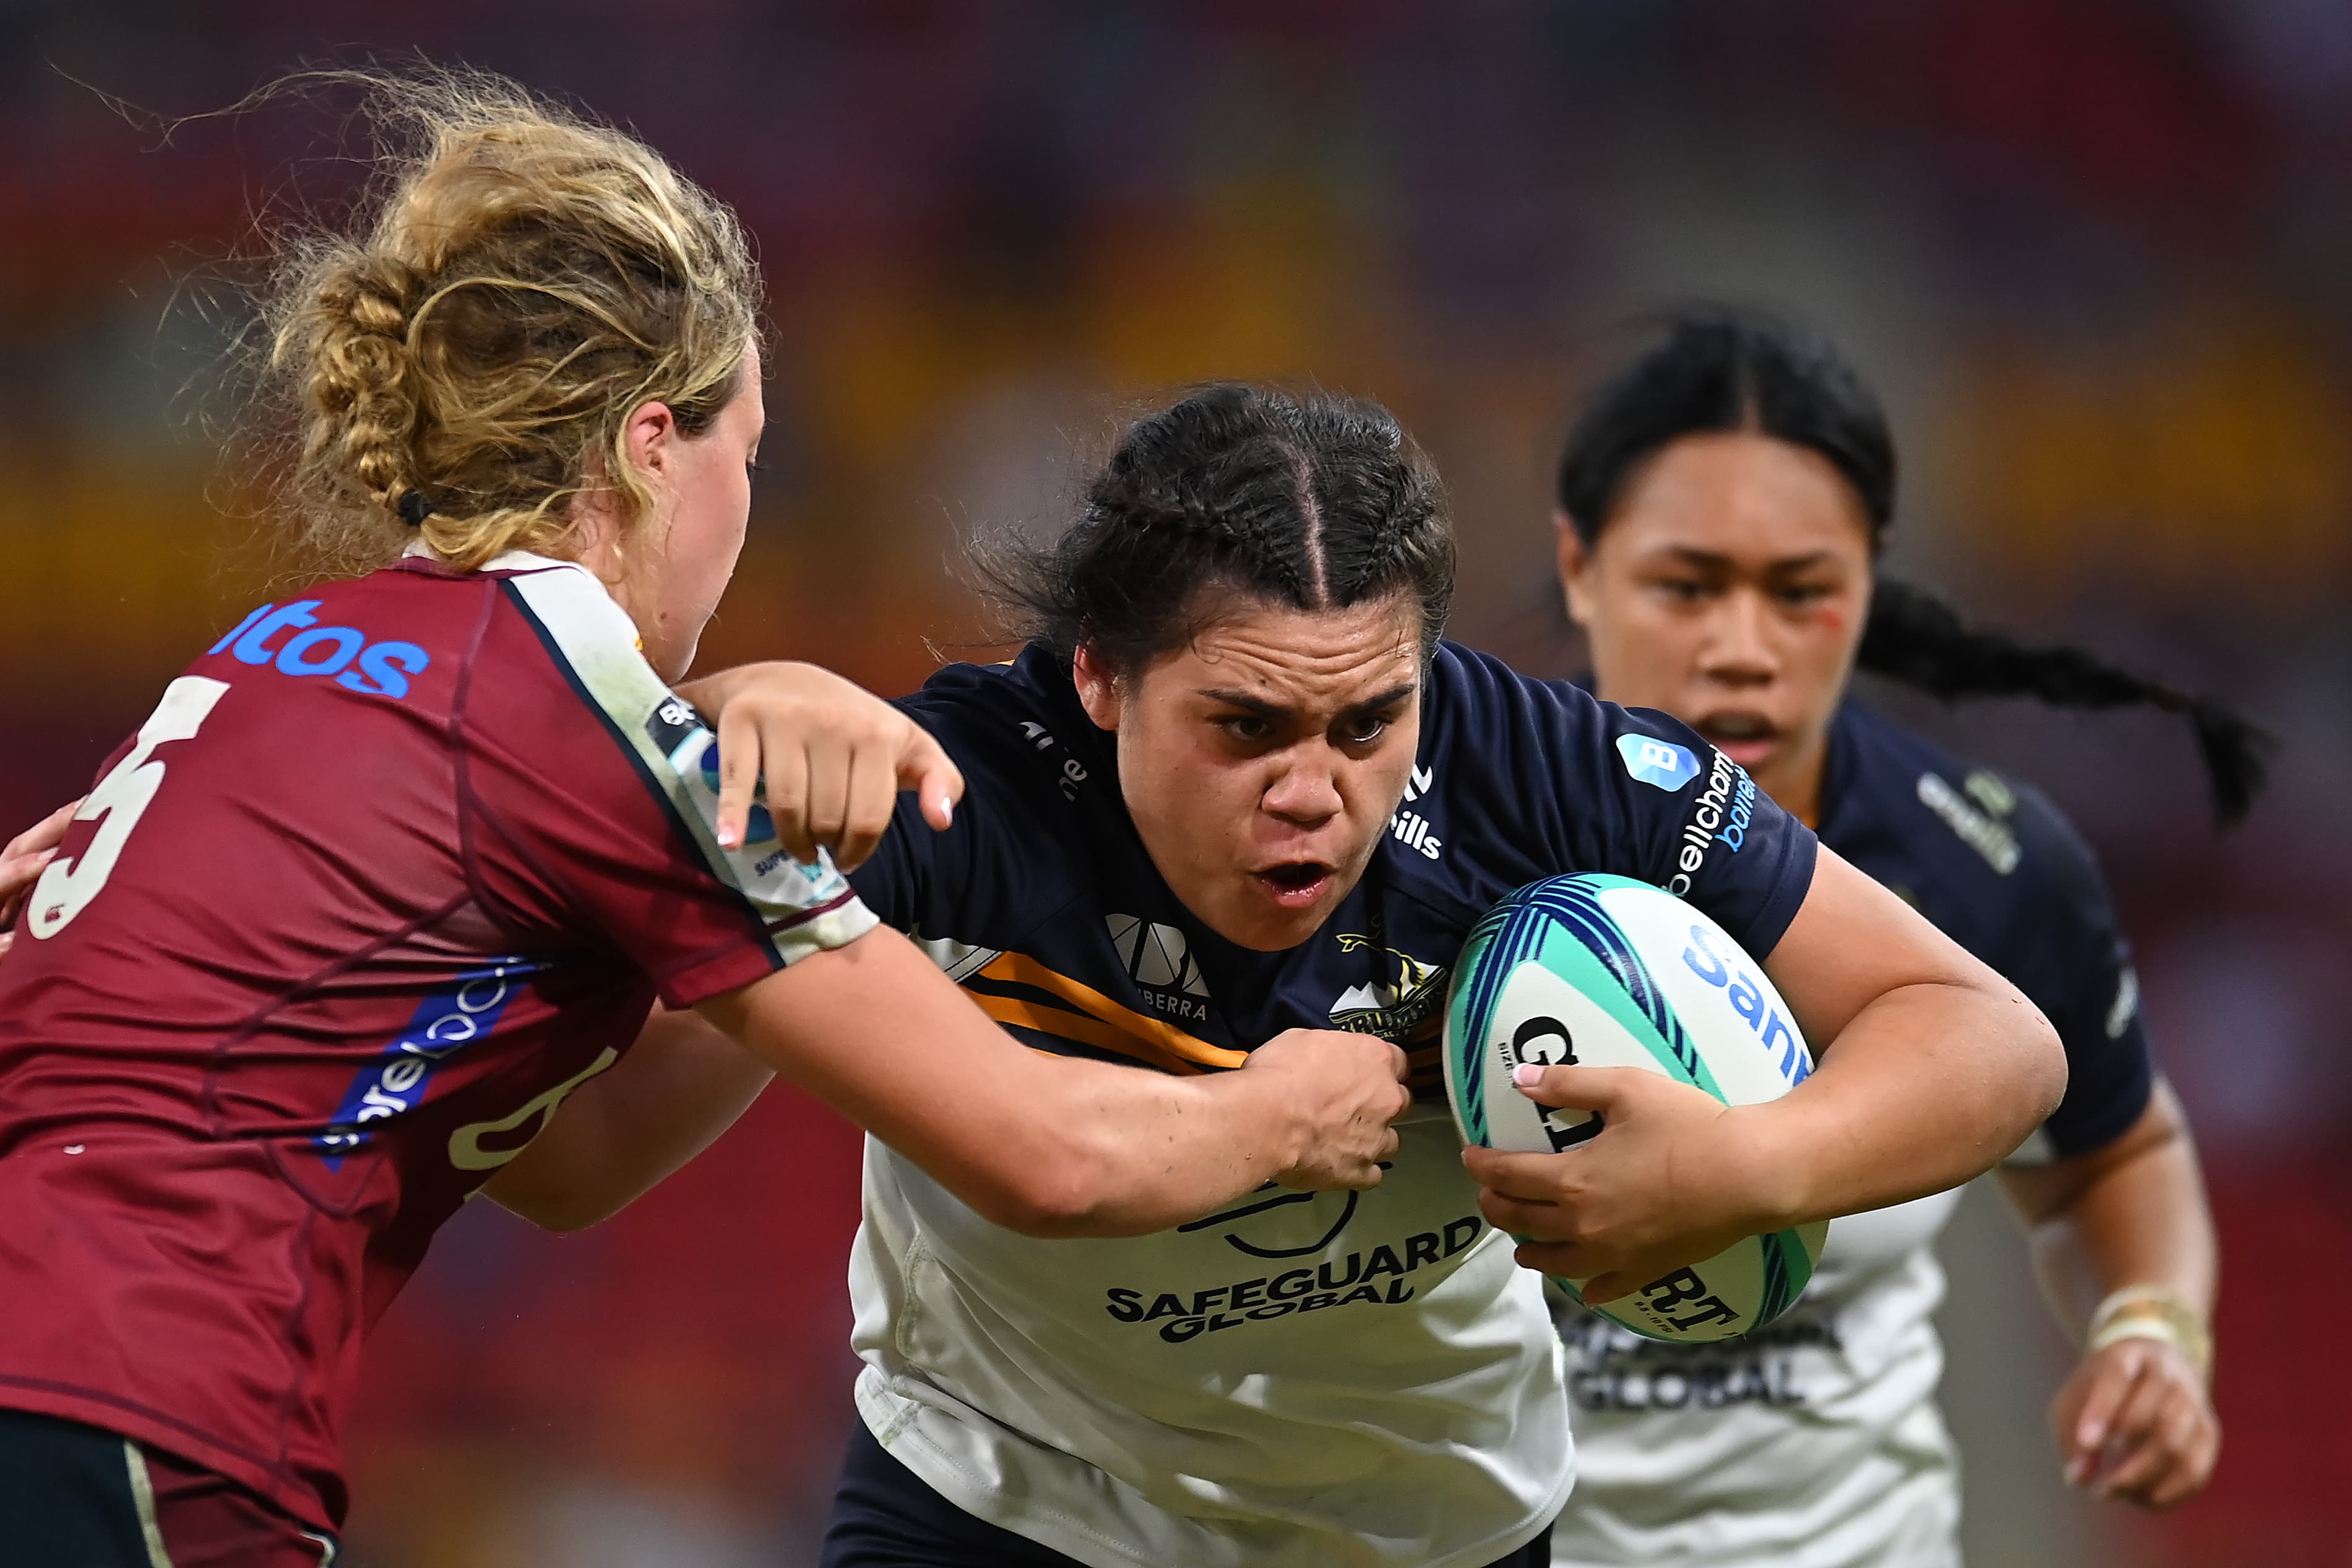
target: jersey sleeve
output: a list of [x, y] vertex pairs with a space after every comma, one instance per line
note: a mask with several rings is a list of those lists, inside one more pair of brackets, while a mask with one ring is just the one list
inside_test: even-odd
[[565, 567], [505, 578], [457, 723], [457, 777], [468, 867], [478, 898], [509, 927], [563, 931], [584, 942], [615, 949], [655, 979], [666, 1005], [683, 1007], [749, 983], [804, 956], [856, 940], [876, 919], [823, 854], [815, 864], [797, 863], [779, 844], [763, 809], [754, 809], [744, 846], [723, 850], [716, 841], [717, 740], [692, 706], [670, 692], [636, 649], [633, 625], [591, 576]]
[[1685, 899], [1708, 915], [1759, 960], [1768, 957], [1805, 898], [1818, 854], [1814, 834], [1758, 790], [1745, 771], [1685, 725], [1664, 713], [1602, 703], [1574, 684], [1524, 678], [1495, 660], [1448, 647], [1441, 650], [1439, 700], [1454, 709], [1444, 720], [1448, 750], [1491, 778], [1477, 808], [1541, 858], [1534, 876], [1600, 870], [1649, 882]]
[[2021, 892], [2026, 907], [2009, 928], [2013, 936], [2009, 952], [1987, 958], [2046, 1015], [2062, 1040], [2069, 1068], [2068, 1086], [2057, 1110], [2008, 1163], [2028, 1164], [2089, 1152], [2115, 1141], [2137, 1122], [2148, 1104], [2156, 1072], [2139, 1005], [2139, 987], [2127, 945], [2094, 855], [2069, 823], [2037, 793], [2020, 788], [2015, 823], [2022, 849], [2018, 874], [2033, 879]]

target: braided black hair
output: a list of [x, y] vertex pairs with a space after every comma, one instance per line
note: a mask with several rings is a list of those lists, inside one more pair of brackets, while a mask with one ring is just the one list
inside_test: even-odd
[[1433, 653], [1448, 615], [1455, 574], [1453, 537], [1434, 469], [1386, 409], [1368, 402], [1219, 383], [1131, 424], [1087, 489], [1083, 515], [1055, 542], [1040, 549], [1001, 548], [981, 563], [994, 591], [1020, 615], [1026, 636], [1068, 658], [1082, 645], [1118, 671], [1136, 671], [1184, 643], [1218, 607], [1202, 590], [1215, 587], [1302, 610], [1338, 609], [1402, 593], [1417, 606], [1423, 656]]
[[[1571, 430], [1558, 474], [1558, 501], [1570, 525], [1588, 548], [1597, 541], [1633, 469], [1647, 457], [1685, 434], [1750, 429], [1821, 454], [1845, 479], [1864, 508], [1874, 555], [1893, 518], [1896, 463], [1889, 426], [1872, 391], [1824, 340], [1759, 313], [1711, 307], [1674, 314], [1662, 340], [1603, 384]], [[2186, 718], [2194, 728], [2217, 819], [2226, 826], [2242, 819], [2263, 785], [2273, 739], [2245, 717], [2207, 698], [2126, 671], [2076, 646], [2036, 647], [1965, 625], [1954, 610], [1923, 588], [1880, 575], [1856, 659], [1861, 667], [1948, 700], [2027, 695], [2053, 705], [2096, 710], [2147, 704]]]
[[2242, 819], [2263, 784], [2273, 739], [2249, 719], [2209, 699], [2122, 669], [2075, 646], [2029, 647], [2001, 634], [1966, 627], [1950, 606], [1913, 584], [1880, 577], [1858, 655], [1859, 665], [1946, 700], [2023, 694], [2059, 706], [2100, 710], [2147, 704], [2186, 718], [2192, 725], [2208, 775], [2216, 817], [2226, 826]]

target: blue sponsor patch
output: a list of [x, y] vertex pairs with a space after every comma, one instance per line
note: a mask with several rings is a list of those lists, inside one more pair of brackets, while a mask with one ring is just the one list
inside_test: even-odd
[[[657, 708], [646, 725], [647, 733], [680, 776], [697, 775], [714, 802], [720, 789], [719, 751], [716, 737], [706, 726], [698, 711], [683, 700], [672, 695]], [[755, 802], [747, 816], [744, 847], [776, 841], [778, 836], [772, 817], [755, 788]], [[783, 858], [776, 857], [761, 861], [756, 869], [762, 876]]]
[[[254, 610], [208, 650], [208, 657], [229, 653], [242, 664], [274, 668], [292, 677], [331, 676], [339, 686], [362, 694], [404, 699], [410, 690], [410, 679], [430, 667], [431, 657], [424, 647], [405, 641], [373, 640], [358, 627], [318, 626], [313, 612], [325, 602], [311, 598], [280, 606], [267, 603]], [[293, 634], [273, 647], [270, 640], [289, 630]]]
[[406, 1026], [356, 1076], [326, 1131], [313, 1138], [329, 1169], [338, 1169], [344, 1155], [366, 1145], [376, 1122], [400, 1115], [424, 1100], [434, 1072], [441, 1063], [472, 1043], [489, 1035], [523, 978], [547, 966], [541, 962], [514, 957], [467, 973], [426, 994]]
[[1696, 754], [1683, 745], [1636, 733], [1621, 734], [1614, 743], [1627, 771], [1634, 779], [1669, 792], [1678, 791], [1698, 775], [1699, 766]]

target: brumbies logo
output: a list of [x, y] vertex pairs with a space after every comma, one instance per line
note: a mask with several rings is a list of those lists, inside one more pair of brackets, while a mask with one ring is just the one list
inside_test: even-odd
[[1349, 987], [1333, 1004], [1329, 1014], [1333, 1027], [1400, 1040], [1435, 1016], [1444, 1006], [1446, 967], [1432, 964], [1359, 933], [1337, 933], [1335, 939], [1343, 953], [1378, 953], [1385, 962], [1381, 979]]
[[1143, 921], [1138, 916], [1113, 913], [1106, 917], [1107, 930], [1121, 962], [1146, 1001], [1154, 1010], [1189, 1019], [1206, 1020], [1208, 991], [1195, 958], [1190, 954], [1184, 933], [1173, 926]]

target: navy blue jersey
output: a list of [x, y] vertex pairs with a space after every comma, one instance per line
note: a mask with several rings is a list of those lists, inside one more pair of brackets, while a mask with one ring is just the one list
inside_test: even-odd
[[2044, 797], [2029, 786], [1964, 761], [1850, 700], [1832, 724], [1822, 793], [1822, 842], [1909, 901], [1948, 936], [2011, 981], [2045, 1014], [2063, 1040], [2071, 1076], [2063, 1102], [2022, 1152], [2026, 1158], [2077, 1155], [2110, 1142], [2139, 1121], [2150, 1096], [2153, 1070], [2129, 954], [2095, 859], [2074, 828]]
[[1759, 959], [1770, 952], [1811, 885], [1814, 836], [1757, 792], [1744, 772], [1674, 719], [1601, 703], [1573, 685], [1525, 679], [1493, 658], [1447, 643], [1435, 654], [1423, 694], [1423, 737], [1407, 791], [1364, 877], [1314, 939], [1286, 952], [1259, 952], [1227, 942], [1193, 918], [1160, 879], [1129, 817], [1118, 783], [1114, 738], [1087, 718], [1064, 663], [1034, 647], [1009, 666], [950, 665], [899, 706], [932, 731], [965, 773], [968, 794], [949, 832], [933, 833], [907, 796], [882, 847], [852, 880], [880, 920], [912, 933], [993, 1018], [1041, 1047], [1188, 1071], [1238, 1065], [1246, 1050], [1289, 1027], [1336, 1027], [1376, 1034], [1408, 1047], [1420, 1095], [1439, 1093], [1435, 1045], [1449, 973], [1470, 928], [1507, 891], [1545, 876], [1592, 870], [1642, 879], [1688, 897]]

